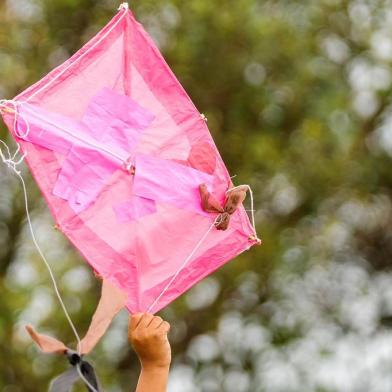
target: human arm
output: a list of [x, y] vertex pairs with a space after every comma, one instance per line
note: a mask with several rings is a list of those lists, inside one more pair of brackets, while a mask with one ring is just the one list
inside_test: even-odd
[[141, 372], [137, 387], [136, 392], [166, 392], [168, 380], [169, 370], [171, 359], [171, 350], [167, 335], [170, 329], [170, 325], [159, 317], [146, 313], [144, 314], [136, 314], [131, 316], [129, 326], [129, 339], [140, 360], [141, 366]]

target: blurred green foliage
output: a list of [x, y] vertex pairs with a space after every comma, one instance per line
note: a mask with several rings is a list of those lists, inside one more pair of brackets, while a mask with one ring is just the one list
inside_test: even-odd
[[[220, 391], [300, 392], [313, 391], [390, 391], [392, 355], [379, 347], [392, 347], [388, 331], [392, 318], [392, 281], [389, 274], [392, 256], [392, 172], [390, 168], [392, 152], [391, 109], [392, 13], [390, 0], [214, 0], [146, 0], [131, 3], [132, 10], [157, 42], [166, 59], [202, 113], [206, 113], [211, 132], [236, 184], [249, 183], [255, 195], [257, 224], [265, 243], [230, 263], [161, 313], [173, 326], [171, 337], [174, 359], [170, 392]], [[22, 330], [27, 321], [73, 344], [72, 334], [52, 292], [48, 275], [31, 243], [25, 224], [24, 206], [19, 182], [4, 168], [0, 168], [0, 392], [45, 391], [50, 379], [66, 368], [64, 359], [40, 355]], [[119, 4], [111, 0], [3, 0], [0, 4], [0, 97], [11, 98], [71, 55], [106, 23]], [[87, 267], [61, 234], [52, 229], [53, 223], [35, 185], [26, 170], [34, 220], [40, 240], [56, 271], [65, 300], [80, 331], [85, 331], [97, 302], [99, 287]], [[132, 390], [137, 380], [138, 364], [126, 341], [127, 315], [122, 313], [92, 357], [107, 392]], [[0, 136], [6, 140], [8, 131], [2, 125]]]

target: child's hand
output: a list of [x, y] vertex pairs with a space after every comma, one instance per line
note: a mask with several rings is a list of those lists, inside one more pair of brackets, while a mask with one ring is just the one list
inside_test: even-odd
[[128, 337], [141, 362], [142, 368], [168, 368], [171, 361], [171, 350], [167, 335], [170, 329], [170, 326], [168, 322], [162, 320], [162, 318], [147, 313], [143, 314], [139, 313], [131, 316], [129, 324], [129, 328]]

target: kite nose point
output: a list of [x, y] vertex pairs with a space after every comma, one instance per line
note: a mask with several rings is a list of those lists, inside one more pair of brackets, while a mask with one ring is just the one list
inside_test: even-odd
[[252, 235], [248, 237], [248, 240], [254, 242], [252, 241], [256, 242], [257, 245], [261, 245], [263, 242], [262, 240], [255, 235]]
[[129, 4], [126, 2], [125, 2], [121, 4], [120, 5], [118, 9], [119, 11], [122, 10], [128, 10], [129, 8]]

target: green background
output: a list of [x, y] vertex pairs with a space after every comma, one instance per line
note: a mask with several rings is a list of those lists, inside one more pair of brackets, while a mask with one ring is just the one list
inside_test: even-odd
[[[236, 184], [248, 183], [253, 187], [258, 230], [265, 243], [248, 251], [191, 290], [160, 313], [172, 324], [173, 362], [169, 392], [314, 392], [386, 392], [392, 390], [392, 278], [390, 271], [392, 251], [392, 173], [390, 169], [392, 150], [391, 64], [392, 58], [392, 0], [274, 0], [195, 0], [179, 1], [132, 1], [130, 7], [159, 45], [161, 51], [200, 111], [207, 115], [209, 128]], [[55, 298], [47, 272], [32, 244], [26, 224], [20, 183], [3, 164], [0, 171], [0, 392], [44, 392], [50, 380], [67, 367], [65, 359], [40, 354], [23, 331], [27, 322], [72, 344], [73, 336]], [[119, 4], [111, 0], [0, 0], [0, 98], [11, 98], [69, 57], [111, 18]], [[80, 334], [85, 332], [101, 291], [89, 268], [61, 234], [54, 230], [52, 219], [28, 172], [24, 170], [28, 185], [33, 221], [39, 240], [58, 277], [60, 287]], [[135, 386], [139, 369], [137, 360], [126, 342], [127, 313], [121, 313], [92, 356], [106, 392], [129, 391]], [[12, 144], [2, 124], [0, 136]]]

